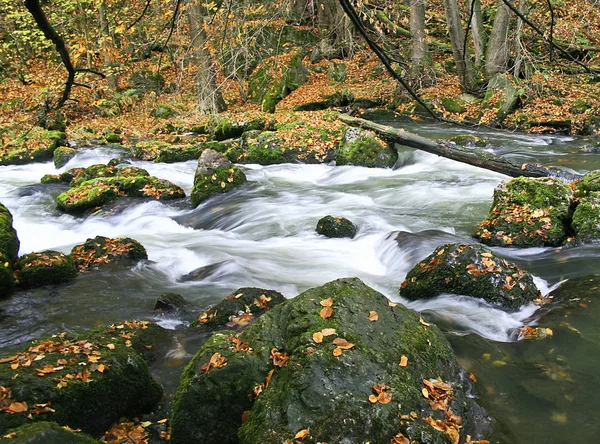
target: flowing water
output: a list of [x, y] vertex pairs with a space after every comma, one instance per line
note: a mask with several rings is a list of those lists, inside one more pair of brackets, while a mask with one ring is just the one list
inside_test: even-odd
[[[443, 295], [431, 301], [406, 303], [398, 295], [398, 286], [412, 266], [444, 242], [474, 242], [469, 236], [489, 211], [494, 187], [507, 177], [408, 148], [401, 150], [396, 170], [316, 165], [243, 166], [249, 184], [191, 210], [188, 198], [181, 202], [138, 201], [81, 219], [55, 211], [54, 197], [66, 188], [38, 184], [42, 175], [58, 173], [52, 163], [0, 167], [0, 201], [11, 210], [21, 243], [20, 254], [51, 249], [69, 253], [72, 247], [98, 235], [110, 237], [130, 236], [143, 243], [150, 260], [127, 270], [110, 267], [82, 274], [68, 285], [19, 292], [0, 301], [0, 355], [14, 350], [33, 338], [68, 331], [82, 331], [103, 324], [130, 319], [152, 319], [179, 333], [185, 325], [185, 320], [154, 313], [153, 308], [159, 294], [177, 292], [202, 309], [245, 285], [277, 290], [290, 298], [309, 288], [343, 277], [356, 276], [382, 293], [435, 321], [446, 333], [464, 367], [476, 377], [479, 400], [498, 421], [494, 441], [532, 443], [596, 442], [600, 429], [594, 416], [600, 405], [596, 389], [600, 380], [594, 358], [600, 355], [600, 327], [595, 322], [600, 313], [598, 282], [600, 246], [554, 249], [495, 249], [495, 253], [534, 273], [539, 288], [546, 293], [557, 287], [555, 301], [543, 309], [531, 305], [512, 315], [465, 296]], [[494, 151], [522, 162], [537, 161], [583, 172], [600, 168], [600, 155], [579, 151], [588, 142], [563, 136], [539, 136], [479, 131], [473, 133], [490, 141]], [[184, 341], [182, 334], [173, 334], [180, 339], [172, 353], [153, 370], [171, 393], [183, 363], [193, 355], [199, 341]], [[139, 161], [133, 163], [190, 191], [196, 163], [160, 164]], [[349, 218], [360, 228], [355, 239], [325, 239], [314, 232], [318, 219], [328, 214]], [[111, 147], [90, 147], [83, 149], [62, 170], [105, 162], [123, 153]], [[553, 336], [539, 341], [514, 341], [513, 329], [525, 324], [552, 328]], [[433, 138], [446, 138], [466, 130], [437, 125], [408, 128]], [[185, 275], [208, 265], [203, 275], [190, 279]]]

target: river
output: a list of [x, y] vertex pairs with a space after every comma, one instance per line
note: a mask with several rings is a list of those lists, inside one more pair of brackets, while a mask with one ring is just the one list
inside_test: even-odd
[[[57, 171], [51, 162], [21, 166], [0, 166], [0, 201], [10, 209], [21, 243], [20, 254], [51, 249], [69, 253], [72, 247], [98, 235], [110, 237], [129, 236], [141, 242], [148, 251], [149, 261], [126, 270], [110, 267], [82, 274], [68, 285], [18, 292], [0, 302], [0, 354], [4, 355], [34, 338], [66, 331], [81, 331], [105, 324], [130, 319], [150, 319], [179, 332], [185, 321], [153, 312], [159, 294], [175, 291], [200, 307], [208, 307], [241, 286], [256, 286], [280, 291], [290, 298], [309, 288], [343, 277], [357, 276], [371, 286], [439, 324], [454, 347], [463, 366], [476, 377], [479, 401], [498, 421], [493, 441], [511, 443], [538, 443], [595, 442], [600, 432], [594, 413], [600, 410], [600, 397], [595, 392], [600, 380], [595, 357], [600, 356], [600, 310], [598, 284], [600, 246], [516, 250], [496, 248], [494, 253], [514, 261], [535, 275], [538, 286], [544, 293], [584, 281], [583, 290], [567, 292], [543, 309], [530, 305], [511, 315], [465, 296], [443, 295], [431, 301], [406, 303], [398, 295], [398, 287], [408, 271], [438, 245], [449, 242], [474, 242], [469, 236], [489, 211], [494, 187], [507, 177], [408, 148], [401, 150], [396, 170], [316, 165], [243, 166], [249, 184], [234, 192], [210, 200], [194, 210], [187, 199], [181, 202], [143, 201], [82, 219], [58, 213], [53, 199], [65, 188], [38, 184], [43, 175], [108, 161], [123, 154], [113, 147], [85, 147], [64, 167]], [[495, 152], [521, 161], [538, 161], [584, 172], [600, 168], [600, 154], [580, 152], [587, 141], [564, 136], [542, 136], [481, 130], [473, 133], [490, 141]], [[181, 340], [177, 349], [154, 368], [157, 376], [172, 392], [183, 362], [194, 354], [197, 342]], [[196, 162], [165, 164], [137, 161], [133, 164], [183, 187], [190, 194]], [[318, 219], [326, 215], [347, 217], [359, 227], [355, 239], [325, 239], [314, 232]], [[553, 336], [538, 341], [514, 341], [513, 329], [524, 324], [551, 328]], [[466, 130], [442, 125], [417, 125], [407, 128], [428, 137], [447, 138]], [[182, 281], [182, 277], [200, 267], [217, 263], [202, 279]]]

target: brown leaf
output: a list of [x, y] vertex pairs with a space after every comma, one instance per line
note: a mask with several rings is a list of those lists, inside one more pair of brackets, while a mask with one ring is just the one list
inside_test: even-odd
[[285, 352], [283, 353], [279, 352], [275, 347], [271, 351], [270, 358], [273, 362], [273, 366], [274, 365], [281, 368], [282, 367], [286, 366], [290, 358]]
[[310, 433], [310, 428], [305, 429], [298, 431], [294, 437], [294, 439], [303, 439], [307, 437]]
[[378, 320], [378, 313], [375, 311], [370, 311], [368, 316], [368, 320], [373, 322]]
[[323, 341], [323, 334], [320, 332], [314, 332], [312, 336], [314, 342], [318, 344], [322, 343]]
[[324, 328], [326, 329], [322, 329], [321, 332], [324, 337], [330, 336], [336, 334], [336, 330], [332, 328]]
[[327, 307], [322, 308], [320, 312], [320, 316], [324, 319], [327, 319], [332, 316], [333, 312], [332, 308], [329, 306], [325, 306]]
[[378, 402], [378, 397], [375, 395], [372, 394], [368, 396], [370, 397], [368, 398], [370, 403], [375, 404]]
[[420, 322], [423, 326], [427, 327], [432, 325], [431, 323], [427, 323], [421, 316], [419, 319], [419, 324]]
[[382, 392], [378, 394], [378, 401], [379, 403], [384, 405], [390, 403], [392, 399], [392, 393]]
[[331, 297], [328, 298], [320, 301], [320, 305], [324, 307], [330, 307], [333, 305], [333, 301]]
[[337, 357], [341, 356], [343, 352], [341, 348], [340, 347], [336, 347], [333, 351], [333, 356]]
[[354, 348], [355, 344], [348, 342], [346, 339], [337, 337], [339, 338], [337, 338], [333, 340], [333, 344], [344, 350]]
[[9, 405], [8, 409], [8, 413], [18, 413], [27, 411], [28, 409], [26, 402], [13, 402]]
[[403, 355], [400, 360], [400, 361], [399, 365], [402, 367], [406, 367], [408, 363], [408, 359], [407, 357]]

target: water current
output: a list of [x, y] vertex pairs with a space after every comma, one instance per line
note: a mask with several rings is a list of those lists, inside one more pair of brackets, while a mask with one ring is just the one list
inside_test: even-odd
[[[577, 284], [574, 289], [544, 308], [528, 305], [516, 313], [506, 313], [464, 295], [443, 295], [433, 300], [407, 303], [398, 296], [398, 286], [415, 263], [432, 252], [436, 246], [449, 242], [474, 242], [470, 235], [488, 212], [494, 189], [506, 176], [407, 148], [399, 148], [400, 157], [395, 169], [375, 169], [321, 165], [242, 166], [249, 180], [248, 185], [192, 209], [188, 199], [181, 202], [138, 201], [81, 219], [57, 212], [54, 198], [65, 188], [39, 184], [41, 176], [108, 161], [123, 154], [116, 148], [96, 146], [82, 149], [66, 166], [57, 171], [51, 162], [21, 166], [0, 166], [0, 201], [10, 209], [21, 243], [20, 254], [51, 249], [69, 253], [72, 247], [96, 236], [136, 238], [148, 249], [149, 261], [126, 270], [109, 267], [80, 275], [69, 285], [18, 292], [0, 301], [0, 354], [10, 353], [31, 339], [64, 331], [81, 331], [105, 324], [130, 319], [152, 319], [177, 332], [185, 326], [184, 320], [155, 313], [152, 308], [160, 293], [176, 292], [203, 309], [241, 286], [254, 286], [277, 290], [290, 298], [307, 289], [341, 277], [356, 276], [391, 299], [404, 304], [440, 326], [456, 350], [462, 365], [475, 376], [478, 400], [498, 421], [493, 441], [508, 443], [540, 443], [597, 442], [600, 431], [595, 415], [600, 409], [599, 381], [600, 339], [598, 288], [600, 246], [524, 249], [494, 249], [495, 253], [513, 261], [534, 274], [539, 288], [545, 293]], [[542, 136], [479, 130], [473, 134], [489, 140], [493, 151], [521, 162], [540, 162], [584, 172], [600, 168], [600, 155], [580, 151], [588, 141], [564, 136]], [[182, 364], [194, 354], [198, 342], [180, 339], [172, 354], [153, 370], [171, 392], [175, 387]], [[168, 164], [137, 161], [133, 164], [183, 187], [190, 194], [196, 161]], [[317, 220], [326, 215], [345, 216], [359, 227], [355, 239], [327, 239], [314, 233]], [[513, 329], [525, 324], [551, 328], [553, 336], [539, 341], [515, 341]], [[448, 138], [466, 130], [443, 125], [414, 125], [408, 129], [432, 138]], [[212, 266], [196, 280], [185, 276], [203, 266]]]

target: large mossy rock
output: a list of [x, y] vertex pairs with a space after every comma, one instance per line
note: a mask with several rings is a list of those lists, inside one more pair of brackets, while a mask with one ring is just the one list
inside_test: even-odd
[[236, 159], [235, 162], [246, 164], [252, 164], [269, 165], [287, 163], [299, 162], [303, 151], [295, 147], [288, 145], [282, 141], [277, 132], [266, 131], [262, 132], [258, 131], [249, 131], [244, 133], [240, 140], [239, 145], [232, 147], [226, 154], [229, 159]]
[[165, 179], [160, 179], [153, 176], [110, 176], [86, 181], [57, 196], [57, 208], [67, 213], [80, 216], [90, 211], [112, 202], [121, 197], [151, 198], [159, 200], [168, 200], [184, 198], [186, 194], [182, 188]]
[[18, 257], [18, 253], [20, 244], [16, 231], [13, 226], [13, 221], [12, 214], [4, 205], [0, 203], [0, 296], [8, 295], [13, 289], [15, 284], [13, 274], [13, 267]]
[[250, 287], [244, 287], [236, 290], [217, 304], [201, 314], [190, 326], [209, 331], [227, 328], [233, 329], [246, 326], [277, 305], [285, 301], [285, 297], [280, 293], [276, 291]]
[[54, 164], [57, 169], [62, 167], [68, 163], [77, 153], [76, 149], [64, 146], [66, 147], [59, 147], [54, 150], [53, 156], [53, 160]]
[[494, 191], [492, 207], [487, 217], [480, 225], [474, 236], [483, 243], [492, 246], [508, 246], [525, 248], [530, 247], [557, 246], [561, 244], [567, 235], [566, 225], [569, 219], [572, 194], [570, 187], [559, 180], [548, 178], [528, 178], [520, 177], [500, 184]]
[[8, 430], [32, 421], [51, 421], [98, 436], [122, 417], [132, 418], [153, 408], [161, 398], [162, 390], [152, 377], [145, 359], [135, 348], [138, 334], [148, 328], [148, 322], [129, 322], [123, 324], [100, 328], [85, 335], [79, 336], [64, 333], [54, 337], [33, 342], [22, 351], [12, 356], [0, 359], [0, 386], [7, 390], [11, 403], [20, 403], [15, 408], [19, 411], [11, 414], [0, 408], [0, 436], [5, 434]]
[[573, 215], [571, 225], [575, 234], [576, 240], [581, 243], [596, 242], [600, 241], [600, 191], [593, 191], [588, 193], [586, 197], [581, 198]]
[[316, 232], [321, 235], [331, 238], [352, 238], [356, 235], [357, 229], [355, 225], [348, 219], [341, 217], [334, 217], [329, 215], [320, 219], [317, 223]]
[[[53, 422], [40, 421], [36, 421], [11, 430], [5, 434], [6, 444], [99, 444], [99, 441], [84, 433], [71, 431], [67, 430], [63, 427]], [[3, 441], [1, 437], [0, 441]]]
[[155, 159], [155, 162], [172, 163], [183, 162], [190, 160], [197, 160], [200, 156], [203, 150], [202, 144], [197, 144], [195, 145], [172, 145], [168, 147], [162, 148]]
[[175, 444], [199, 442], [258, 444], [291, 442], [297, 434], [304, 434], [304, 442], [355, 443], [370, 442], [387, 443], [403, 434], [410, 441], [433, 443], [459, 442], [430, 425], [440, 420], [450, 434], [458, 432], [458, 422], [462, 425], [461, 434], [477, 436], [473, 429], [477, 424], [473, 416], [476, 406], [468, 395], [469, 383], [460, 370], [450, 346], [436, 326], [422, 325], [417, 315], [401, 305], [391, 304], [386, 297], [354, 278], [337, 280], [310, 290], [275, 307], [238, 335], [233, 332], [215, 333], [199, 351], [183, 372], [180, 387], [174, 401], [171, 442]]
[[442, 293], [451, 293], [481, 298], [491, 304], [510, 310], [517, 310], [522, 306], [538, 299], [541, 295], [534, 282], [531, 274], [520, 269], [514, 264], [494, 256], [489, 250], [477, 245], [469, 245], [447, 244], [437, 247], [433, 253], [414, 266], [401, 284], [400, 295], [410, 300], [424, 299], [437, 296]]
[[348, 165], [361, 166], [375, 168], [389, 168], [393, 167], [399, 157], [396, 150], [390, 147], [384, 142], [377, 138], [373, 133], [359, 128], [348, 127], [339, 145], [336, 160], [336, 165]]
[[195, 207], [207, 199], [215, 195], [226, 193], [244, 184], [247, 180], [245, 174], [238, 167], [234, 165], [223, 155], [211, 149], [207, 149], [200, 156], [195, 174], [193, 187], [191, 191], [191, 198], [192, 206]]
[[19, 165], [52, 160], [55, 149], [60, 146], [66, 145], [67, 141], [65, 133], [60, 131], [46, 130], [40, 127], [35, 127], [30, 131], [28, 131], [26, 135], [17, 137], [3, 146], [0, 146], [0, 165]]
[[74, 279], [77, 274], [77, 270], [73, 263], [71, 257], [60, 252], [51, 250], [47, 250], [42, 252], [31, 253], [23, 256], [17, 261], [14, 267], [16, 277], [21, 288], [35, 288], [47, 285], [56, 285], [66, 283]]
[[595, 170], [584, 175], [580, 180], [575, 183], [575, 196], [580, 198], [589, 196], [590, 193], [595, 192], [600, 192], [600, 170]]
[[76, 168], [68, 171], [73, 177], [69, 184], [72, 187], [77, 187], [84, 183], [93, 179], [118, 176], [123, 177], [151, 176], [150, 175], [147, 170], [138, 167], [128, 166], [119, 167], [105, 164], [96, 164], [82, 169]]
[[261, 117], [245, 120], [234, 120], [222, 115], [212, 115], [206, 126], [206, 129], [212, 138], [217, 141], [221, 141], [240, 137], [245, 131], [262, 130], [266, 128], [266, 120]]
[[71, 251], [71, 257], [78, 270], [82, 271], [89, 268], [97, 267], [101, 265], [116, 262], [123, 264], [134, 264], [140, 261], [148, 259], [147, 250], [137, 241], [130, 238], [109, 238], [101, 236], [97, 236], [93, 239], [87, 239], [85, 243], [80, 245], [76, 245]]

